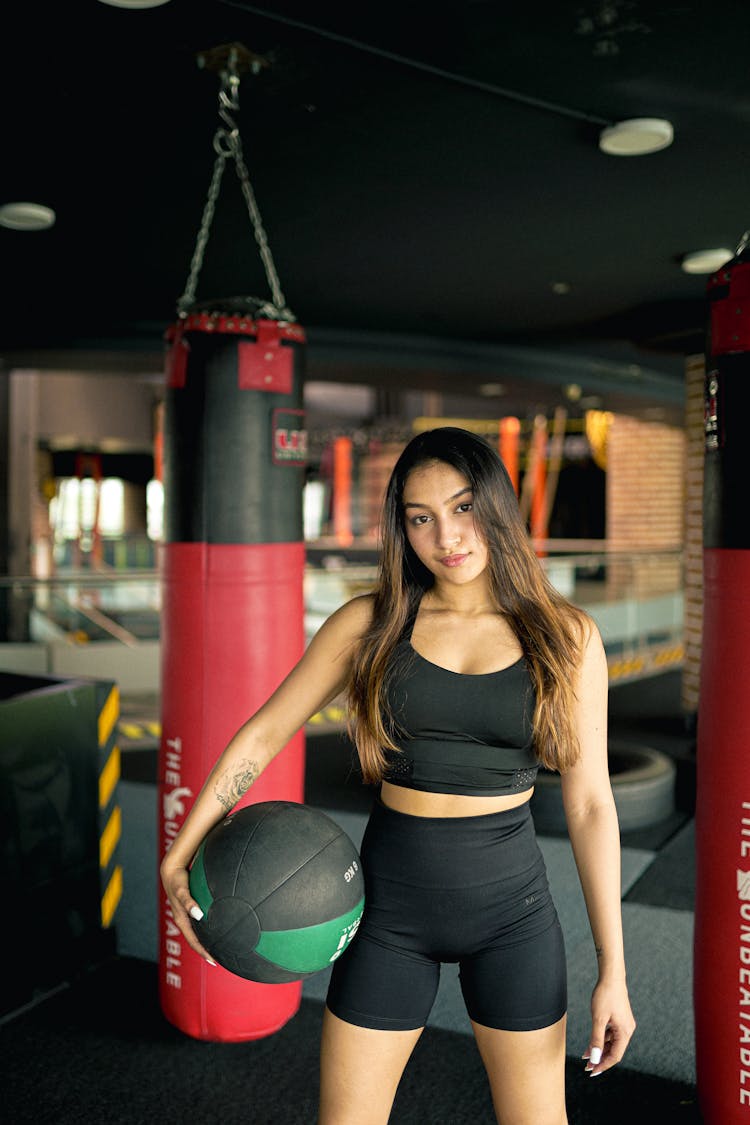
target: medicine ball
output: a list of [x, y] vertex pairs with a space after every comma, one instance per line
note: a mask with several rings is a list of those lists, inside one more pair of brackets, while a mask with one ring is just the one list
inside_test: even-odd
[[270, 801], [249, 805], [226, 817], [205, 838], [190, 869], [190, 890], [205, 916], [192, 924], [200, 941], [218, 963], [242, 978], [265, 983], [281, 983], [300, 979], [326, 968], [340, 956], [355, 935], [364, 907], [364, 884], [358, 852], [346, 833], [327, 815], [308, 806], [288, 801]]

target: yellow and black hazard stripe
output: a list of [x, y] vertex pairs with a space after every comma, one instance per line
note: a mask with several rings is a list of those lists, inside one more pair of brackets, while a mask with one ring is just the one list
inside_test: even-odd
[[119, 862], [119, 846], [122, 833], [122, 814], [117, 800], [120, 775], [120, 753], [117, 743], [117, 727], [120, 711], [119, 692], [117, 686], [104, 682], [96, 684], [98, 717], [99, 781], [98, 805], [99, 809], [99, 855], [101, 898], [101, 920], [104, 928], [111, 926], [122, 895], [123, 885], [122, 867]]
[[161, 735], [161, 723], [157, 718], [151, 719], [125, 719], [121, 718], [118, 723], [118, 733], [125, 750], [132, 745], [159, 743]]
[[[117, 732], [123, 752], [140, 749], [146, 749], [153, 745], [158, 745], [161, 734], [161, 722], [156, 719], [142, 719], [138, 720], [121, 718], [117, 724]], [[344, 726], [347, 718], [347, 712], [342, 705], [332, 704], [310, 718], [305, 729], [309, 734]]]
[[[146, 748], [153, 743], [158, 743], [161, 733], [161, 722], [156, 719], [141, 719], [137, 720], [121, 718], [117, 724], [117, 731], [123, 751]], [[333, 703], [311, 717], [308, 721], [305, 728], [308, 734], [345, 726], [347, 717], [347, 712], [343, 705]]]
[[311, 717], [306, 725], [306, 732], [313, 733], [324, 728], [344, 726], [346, 723], [348, 714], [346, 709], [342, 704], [333, 703]]
[[684, 645], [680, 642], [674, 642], [669, 644], [653, 646], [645, 646], [641, 649], [626, 656], [617, 656], [608, 661], [608, 673], [610, 682], [635, 679], [681, 665], [684, 660]]

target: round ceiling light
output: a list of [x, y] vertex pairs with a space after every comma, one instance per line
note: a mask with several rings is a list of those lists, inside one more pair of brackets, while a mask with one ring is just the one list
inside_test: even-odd
[[617, 123], [602, 130], [599, 140], [600, 150], [608, 154], [619, 156], [629, 156], [644, 155], [659, 151], [671, 145], [674, 137], [673, 125], [667, 120], [655, 118], [634, 118]]
[[158, 7], [170, 2], [170, 0], [100, 0], [100, 2], [113, 6], [122, 8], [139, 9], [144, 9]]
[[9, 229], [23, 231], [32, 231], [49, 229], [54, 225], [56, 217], [54, 211], [48, 207], [34, 202], [12, 202], [0, 206], [0, 225]]
[[734, 256], [733, 251], [725, 248], [716, 248], [692, 252], [683, 256], [680, 263], [683, 271], [689, 274], [710, 274], [721, 268]]

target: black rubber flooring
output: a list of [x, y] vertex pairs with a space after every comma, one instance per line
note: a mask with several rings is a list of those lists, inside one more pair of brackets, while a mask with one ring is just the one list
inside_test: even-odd
[[[87, 972], [72, 985], [0, 1025], [0, 1055], [3, 1061], [2, 1116], [11, 1125], [151, 1125], [158, 1121], [218, 1125], [313, 1125], [316, 1113], [318, 1044], [323, 1005], [304, 1000], [298, 1014], [275, 1036], [247, 1044], [217, 1044], [192, 1040], [166, 1022], [157, 1003], [157, 965], [138, 960], [114, 958]], [[494, 1119], [484, 1072], [472, 1038], [428, 1027], [414, 1053], [397, 1094], [390, 1125], [492, 1125]], [[619, 1067], [595, 1080], [585, 1076], [580, 1059], [569, 1059], [567, 1071], [569, 1125], [631, 1125], [643, 1116], [670, 1125], [701, 1125], [693, 1088]]]

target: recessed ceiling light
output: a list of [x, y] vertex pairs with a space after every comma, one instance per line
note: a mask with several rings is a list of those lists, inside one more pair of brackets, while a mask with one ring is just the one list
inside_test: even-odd
[[138, 9], [142, 9], [158, 7], [170, 2], [170, 0], [101, 0], [99, 1], [108, 5], [123, 8]]
[[54, 225], [56, 216], [52, 209], [43, 205], [31, 202], [12, 202], [0, 206], [0, 225], [9, 229], [24, 231], [31, 231], [48, 229]]
[[683, 271], [689, 274], [709, 274], [719, 269], [724, 265], [734, 256], [731, 250], [724, 248], [714, 248], [689, 253], [683, 256], [680, 263]]
[[671, 145], [674, 135], [672, 123], [664, 119], [650, 118], [634, 118], [617, 123], [602, 130], [599, 140], [600, 150], [610, 155], [625, 156], [645, 155], [661, 150]]

